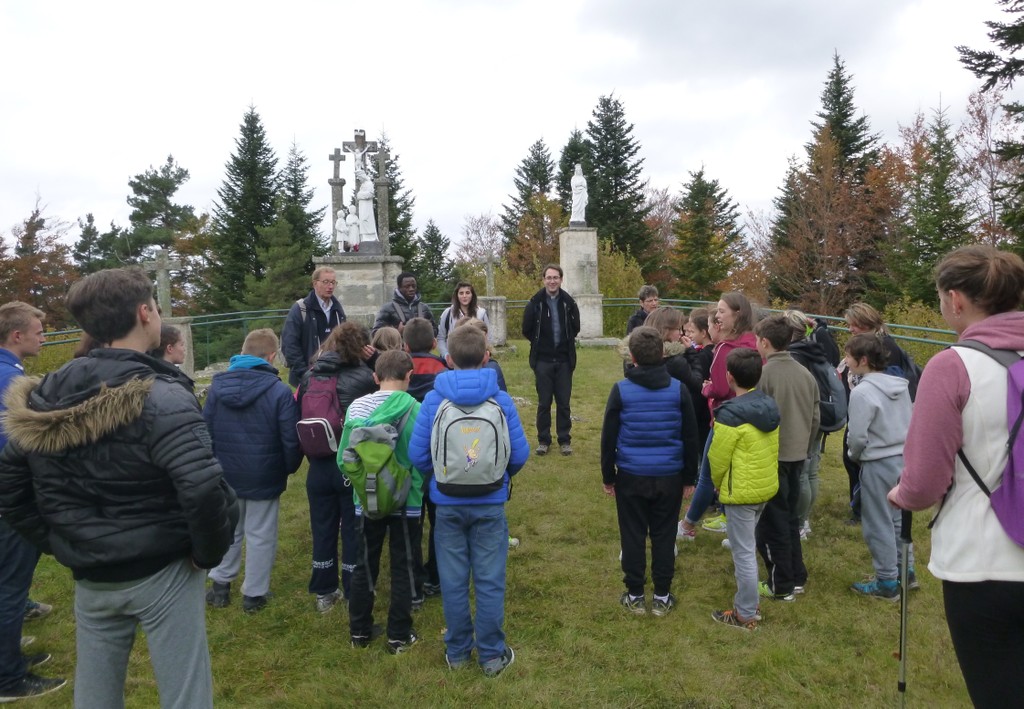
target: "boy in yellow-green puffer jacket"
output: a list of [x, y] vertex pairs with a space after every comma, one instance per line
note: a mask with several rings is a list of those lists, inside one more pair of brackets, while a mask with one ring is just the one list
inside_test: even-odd
[[737, 586], [733, 609], [713, 612], [713, 619], [728, 625], [754, 631], [760, 618], [758, 602], [758, 572], [755, 541], [755, 527], [765, 505], [778, 491], [779, 410], [774, 399], [754, 389], [761, 377], [762, 361], [757, 351], [747, 348], [738, 348], [729, 354], [727, 360], [727, 379], [736, 396], [719, 406], [715, 412], [715, 433], [708, 455], [713, 483], [725, 508], [728, 521], [727, 532], [734, 563]]

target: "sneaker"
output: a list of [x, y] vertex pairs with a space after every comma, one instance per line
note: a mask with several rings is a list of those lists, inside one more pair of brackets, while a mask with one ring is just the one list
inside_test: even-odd
[[561, 455], [568, 456], [572, 455], [573, 451], [571, 445], [567, 443], [561, 444], [560, 449]]
[[775, 594], [766, 582], [760, 582], [758, 591], [760, 597], [767, 598], [779, 601], [790, 602], [795, 601], [795, 594], [791, 592], [787, 594]]
[[514, 652], [510, 646], [506, 645], [504, 653], [499, 657], [483, 663], [483, 671], [485, 676], [492, 678], [499, 675], [514, 662], [515, 656]]
[[23, 648], [34, 643], [36, 639], [35, 636], [22, 636], [20, 642], [20, 647]]
[[676, 604], [676, 599], [671, 593], [663, 600], [657, 597], [653, 598], [651, 611], [654, 616], [663, 617], [669, 614]]
[[674, 544], [674, 556], [678, 558], [679, 552], [678, 544]]
[[211, 586], [206, 593], [206, 602], [210, 607], [221, 608], [228, 606], [230, 602], [230, 583], [225, 583], [213, 582]]
[[916, 577], [914, 569], [910, 569], [908, 572], [908, 588], [911, 590], [916, 590], [920, 588], [920, 585]]
[[805, 521], [800, 529], [799, 534], [801, 540], [806, 540], [811, 534], [811, 530], [809, 522]]
[[268, 601], [272, 594], [268, 594], [261, 596], [249, 596], [243, 595], [242, 605], [244, 613], [254, 613], [262, 610], [267, 606]]
[[520, 545], [520, 539], [510, 536], [509, 535], [508, 541], [509, 549], [517, 549]]
[[418, 637], [411, 631], [407, 640], [400, 640], [388, 639], [386, 646], [386, 649], [389, 654], [396, 655], [402, 654], [411, 648], [418, 641]]
[[725, 533], [727, 525], [726, 516], [724, 514], [706, 519], [702, 524], [702, 528], [707, 531], [719, 533]]
[[793, 591], [794, 595], [801, 595], [805, 593], [805, 586], [801, 585], [795, 585]]
[[436, 584], [428, 582], [423, 583], [423, 595], [428, 598], [437, 596], [441, 595], [441, 587], [439, 583]]
[[727, 550], [731, 550], [731, 541], [727, 538], [726, 538], [722, 540], [721, 544], [722, 548], [726, 549]]
[[642, 615], [646, 613], [645, 600], [645, 596], [633, 596], [627, 591], [622, 594], [620, 598], [620, 603], [626, 610], [635, 615]]
[[537, 446], [535, 451], [536, 455], [541, 456], [546, 455], [549, 451], [551, 445], [542, 443]]
[[695, 540], [697, 533], [696, 528], [687, 530], [684, 526], [683, 520], [680, 520], [678, 524], [676, 538], [678, 540], [691, 542]]
[[351, 647], [356, 648], [367, 648], [371, 642], [382, 635], [384, 631], [383, 625], [378, 624], [374, 624], [371, 628], [369, 635], [354, 635], [356, 634], [350, 635]]
[[853, 583], [850, 588], [859, 594], [893, 602], [898, 601], [900, 597], [898, 582], [895, 580], [882, 580], [874, 579], [874, 580], [856, 583]]
[[62, 678], [44, 678], [31, 673], [26, 673], [19, 683], [9, 690], [0, 693], [0, 703], [14, 702], [20, 699], [25, 699], [42, 696], [61, 688], [68, 682]]
[[757, 620], [753, 619], [746, 620], [737, 615], [735, 611], [731, 610], [715, 611], [711, 614], [712, 619], [725, 625], [749, 631], [757, 631]]
[[417, 596], [414, 595], [411, 600], [411, 610], [414, 612], [420, 611], [424, 607], [426, 598], [423, 595]]
[[334, 607], [342, 598], [342, 594], [340, 590], [335, 591], [327, 594], [321, 594], [317, 595], [315, 604], [316, 610], [319, 614], [325, 614], [331, 611]]
[[26, 664], [27, 669], [31, 670], [44, 664], [52, 658], [51, 654], [47, 653], [36, 653], [38, 654], [24, 655], [23, 658]]
[[50, 614], [54, 607], [51, 605], [35, 601], [29, 599], [26, 605], [26, 610], [24, 616], [24, 621], [29, 621], [42, 618]]

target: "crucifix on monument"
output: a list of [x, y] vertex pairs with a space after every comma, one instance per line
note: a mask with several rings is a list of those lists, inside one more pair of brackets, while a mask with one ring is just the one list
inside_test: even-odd
[[332, 199], [331, 224], [331, 248], [333, 253], [338, 251], [337, 235], [338, 229], [338, 218], [343, 208], [343, 188], [346, 183], [345, 179], [340, 175], [341, 162], [347, 158], [340, 149], [335, 148], [333, 153], [329, 155], [329, 159], [334, 163], [333, 178], [328, 180], [331, 190]]
[[156, 273], [157, 285], [157, 301], [163, 317], [167, 318], [171, 317], [171, 299], [170, 270], [180, 270], [182, 266], [180, 260], [170, 260], [168, 251], [162, 248], [156, 251], [154, 260], [142, 264], [146, 269]]

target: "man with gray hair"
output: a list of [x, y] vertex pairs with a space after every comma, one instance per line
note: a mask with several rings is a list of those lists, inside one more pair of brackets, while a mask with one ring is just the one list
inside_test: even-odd
[[328, 267], [319, 267], [312, 273], [312, 289], [308, 295], [295, 301], [288, 314], [281, 335], [281, 345], [284, 358], [289, 368], [289, 382], [293, 387], [297, 387], [311, 363], [311, 359], [322, 343], [334, 328], [347, 320], [341, 302], [333, 295], [337, 284], [335, 271]]

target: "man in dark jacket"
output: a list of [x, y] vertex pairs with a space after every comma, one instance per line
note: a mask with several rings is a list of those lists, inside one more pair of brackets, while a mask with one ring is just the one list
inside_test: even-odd
[[327, 267], [322, 267], [315, 270], [312, 276], [313, 287], [308, 296], [295, 302], [288, 313], [282, 330], [281, 341], [282, 352], [289, 369], [289, 383], [296, 388], [310, 365], [313, 356], [333, 329], [347, 319], [340, 301], [333, 295], [337, 284], [335, 271]]
[[383, 327], [393, 327], [404, 333], [405, 323], [415, 317], [424, 318], [430, 322], [435, 336], [437, 335], [437, 327], [430, 309], [421, 299], [415, 274], [408, 272], [402, 272], [397, 279], [397, 285], [391, 301], [383, 305], [378, 313], [373, 328], [374, 332]]
[[232, 545], [220, 565], [210, 571], [211, 586], [206, 597], [208, 605], [222, 608], [230, 603], [230, 584], [238, 575], [241, 567], [243, 539], [246, 547], [245, 578], [242, 587], [242, 609], [249, 613], [263, 609], [268, 603], [271, 571], [277, 554], [279, 498], [286, 488], [288, 476], [297, 470], [302, 459], [296, 428], [300, 411], [290, 388], [280, 380], [278, 370], [272, 366], [278, 350], [278, 339], [272, 329], [258, 329], [247, 334], [240, 355], [232, 356], [228, 371], [215, 375], [208, 393], [203, 413], [211, 435], [214, 453], [223, 468], [225, 478], [238, 495], [240, 514]]
[[[39, 550], [11, 528], [4, 520], [0, 518], [0, 702], [39, 696], [60, 688], [67, 682], [63, 679], [40, 677], [31, 672], [32, 667], [50, 658], [46, 653], [24, 656], [21, 650], [21, 634], [32, 577], [40, 555]], [[13, 301], [0, 306], [0, 397], [6, 391], [13, 381], [25, 375], [22, 361], [25, 357], [38, 355], [45, 339], [42, 321], [45, 316], [40, 310], [20, 301]], [[0, 449], [7, 443], [7, 437], [0, 428]], [[0, 402], [0, 412], [5, 408]]]
[[205, 626], [203, 570], [217, 566], [230, 545], [238, 506], [210, 449], [209, 435], [196, 400], [178, 369], [144, 354], [159, 345], [161, 318], [152, 294], [152, 283], [140, 268], [99, 271], [73, 284], [66, 299], [71, 314], [90, 336], [109, 345], [73, 361], [40, 380], [26, 377], [15, 381], [8, 392], [7, 445], [0, 454], [0, 515], [44, 553], [52, 553], [74, 575], [77, 654], [75, 685], [76, 705], [123, 706], [128, 657], [139, 624], [144, 630], [163, 705], [212, 708], [212, 678]]
[[658, 308], [659, 304], [659, 294], [657, 288], [652, 285], [644, 285], [638, 290], [639, 307], [628, 320], [627, 325], [627, 336], [636, 328], [643, 325], [648, 315]]
[[535, 374], [538, 399], [538, 408], [536, 421], [538, 442], [537, 455], [548, 454], [551, 443], [551, 406], [553, 398], [557, 406], [556, 421], [557, 438], [562, 455], [571, 455], [571, 418], [570, 403], [573, 373], [576, 363], [575, 339], [580, 330], [580, 318], [578, 306], [573, 298], [561, 288], [563, 269], [556, 264], [548, 264], [544, 270], [544, 287], [531, 298], [524, 311], [522, 330], [524, 336], [531, 344], [529, 363]]

